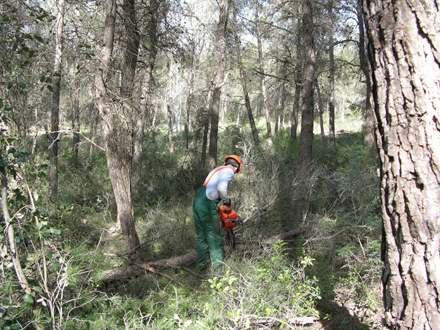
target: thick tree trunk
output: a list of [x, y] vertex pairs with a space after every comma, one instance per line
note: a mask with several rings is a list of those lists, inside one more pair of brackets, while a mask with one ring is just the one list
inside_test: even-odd
[[216, 168], [217, 158], [217, 150], [218, 128], [220, 103], [222, 84], [224, 83], [227, 57], [226, 56], [226, 33], [229, 9], [228, 0], [221, 0], [219, 11], [218, 34], [218, 49], [220, 56], [220, 60], [217, 67], [212, 96], [211, 113], [211, 125], [209, 147], [209, 168]]
[[364, 4], [368, 42], [368, 55], [371, 67], [372, 89], [377, 126], [376, 135], [380, 158], [383, 231], [382, 248], [385, 267], [382, 277], [386, 327], [390, 329], [438, 329], [440, 324], [440, 184], [440, 96], [438, 87], [440, 83], [440, 42], [437, 25], [439, 11], [435, 2], [428, 2], [397, 0], [372, 1], [366, 0]]
[[137, 112], [135, 112], [133, 140], [133, 154], [131, 179], [132, 193], [136, 195], [139, 191], [139, 187], [142, 173], [142, 161], [145, 123], [148, 116], [148, 104], [150, 92], [150, 87], [152, 79], [152, 75], [156, 59], [157, 51], [157, 28], [159, 21], [159, 7], [160, 5], [157, 0], [150, 0], [149, 11], [148, 9], [149, 19], [147, 28], [148, 38], [148, 43], [150, 47], [146, 50], [149, 51], [147, 65], [145, 71], [141, 89], [141, 95], [140, 106]]
[[245, 74], [242, 61], [241, 52], [241, 43], [238, 36], [237, 27], [236, 17], [237, 13], [236, 8], [234, 5], [233, 22], [233, 29], [236, 49], [237, 59], [240, 75], [240, 79], [242, 87], [244, 97], [245, 101], [245, 105], [247, 112], [250, 125], [254, 141], [257, 145], [260, 144], [258, 133], [253, 115], [248, 91], [247, 86]]
[[59, 128], [60, 95], [61, 81], [61, 60], [63, 43], [62, 45], [62, 39], [64, 20], [64, 8], [65, 4], [64, 0], [60, 0], [58, 3], [58, 10], [55, 28], [55, 55], [54, 66], [53, 87], [53, 98], [51, 116], [51, 130], [49, 137], [50, 162], [51, 166], [49, 169], [49, 175], [51, 195], [50, 199], [54, 204], [57, 200], [58, 182], [58, 171], [57, 173], [58, 158]]
[[333, 2], [334, 1], [330, 0], [328, 4], [329, 29], [329, 87], [330, 91], [329, 98], [329, 139], [331, 147], [335, 147], [335, 87], [334, 89], [335, 81], [335, 74], [334, 51], [334, 42], [333, 35], [334, 31], [333, 24]]
[[314, 120], [314, 105], [313, 96], [314, 92], [315, 60], [313, 17], [313, 3], [309, 0], [305, 0], [302, 5], [303, 17], [303, 28], [304, 60], [305, 62], [302, 83], [302, 90], [301, 94], [302, 112], [300, 142], [298, 160], [300, 169], [309, 165], [312, 159], [313, 126]]
[[117, 206], [117, 220], [122, 230], [122, 233], [126, 241], [126, 251], [131, 252], [136, 251], [139, 246], [139, 239], [136, 231], [133, 217], [130, 184], [130, 177], [132, 150], [132, 122], [130, 108], [125, 106], [111, 103], [106, 86], [109, 70], [113, 47], [114, 35], [116, 16], [116, 0], [107, 0], [106, 5], [106, 17], [103, 42], [100, 54], [100, 63], [97, 69], [95, 77], [95, 84], [96, 98], [99, 111], [102, 118], [102, 130], [103, 138], [106, 154], [107, 164]]
[[261, 36], [261, 32], [259, 18], [259, 8], [258, 0], [254, 0], [255, 16], [255, 20], [257, 35], [257, 41], [259, 62], [260, 72], [260, 81], [263, 98], [263, 104], [264, 102], [266, 120], [267, 134], [268, 143], [269, 147], [273, 147], [273, 140], [271, 128], [270, 115], [270, 111], [266, 87], [266, 82], [264, 70], [264, 65], [262, 51]]

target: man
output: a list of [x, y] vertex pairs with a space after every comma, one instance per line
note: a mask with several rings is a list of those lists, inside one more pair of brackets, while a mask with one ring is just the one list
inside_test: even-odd
[[222, 237], [220, 231], [220, 221], [218, 213], [217, 205], [221, 200], [225, 206], [231, 206], [231, 200], [228, 196], [227, 189], [235, 174], [240, 172], [241, 168], [241, 159], [236, 155], [230, 155], [225, 158], [225, 165], [214, 169], [209, 173], [203, 185], [198, 189], [193, 204], [193, 212], [196, 232], [197, 234], [197, 270], [204, 270], [208, 265], [207, 254], [209, 250], [214, 271], [221, 270], [223, 261], [222, 252]]

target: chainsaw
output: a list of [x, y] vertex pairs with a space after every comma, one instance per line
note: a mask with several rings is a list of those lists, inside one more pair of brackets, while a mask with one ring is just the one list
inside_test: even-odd
[[221, 205], [219, 208], [219, 216], [221, 221], [222, 227], [226, 232], [226, 236], [225, 243], [233, 249], [235, 248], [235, 237], [233, 229], [237, 224], [242, 225], [244, 224], [242, 220], [233, 209], [229, 206]]

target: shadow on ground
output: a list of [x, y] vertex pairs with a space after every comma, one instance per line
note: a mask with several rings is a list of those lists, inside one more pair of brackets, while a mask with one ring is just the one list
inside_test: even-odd
[[370, 329], [370, 326], [361, 322], [356, 315], [357, 314], [352, 315], [346, 307], [341, 306], [337, 303], [333, 301], [321, 301], [318, 306], [320, 313], [322, 329], [329, 330], [343, 329], [344, 330], [365, 330]]

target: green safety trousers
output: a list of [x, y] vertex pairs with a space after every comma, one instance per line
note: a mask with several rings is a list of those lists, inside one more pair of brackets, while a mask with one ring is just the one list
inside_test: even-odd
[[217, 209], [217, 205], [220, 201], [220, 199], [212, 201], [206, 197], [206, 186], [201, 186], [198, 190], [195, 198], [193, 202], [193, 212], [195, 227], [197, 235], [197, 269], [202, 270], [208, 267], [208, 251], [209, 251], [214, 272], [221, 271], [223, 262], [222, 249], [222, 238], [220, 230], [220, 221]]

